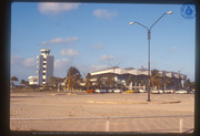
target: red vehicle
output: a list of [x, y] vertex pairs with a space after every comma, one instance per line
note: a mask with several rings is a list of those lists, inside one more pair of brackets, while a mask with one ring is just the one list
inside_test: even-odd
[[95, 91], [92, 89], [85, 91], [88, 93], [93, 93]]

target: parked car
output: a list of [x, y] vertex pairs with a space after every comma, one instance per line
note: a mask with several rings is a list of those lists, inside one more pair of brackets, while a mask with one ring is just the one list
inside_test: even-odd
[[158, 90], [161, 95], [163, 92], [163, 90]]
[[85, 91], [88, 93], [93, 93], [95, 91], [92, 89]]
[[173, 93], [173, 91], [171, 90], [164, 90], [164, 93]]
[[171, 90], [170, 89], [171, 93], [176, 93], [176, 90], [172, 89]]
[[190, 91], [191, 94], [195, 94], [195, 91]]
[[121, 90], [119, 89], [114, 89], [114, 93], [121, 93]]
[[159, 94], [159, 90], [151, 90], [151, 93], [154, 94]]
[[129, 93], [133, 93], [133, 90], [128, 90], [125, 92]]
[[139, 90], [133, 90], [133, 93], [140, 93]]
[[110, 93], [113, 93], [113, 89], [108, 89], [109, 94]]
[[176, 92], [176, 93], [181, 94], [186, 94], [188, 92], [185, 90], [179, 90], [177, 91]]
[[105, 93], [108, 92], [104, 89], [101, 89], [100, 91], [101, 93]]
[[100, 89], [95, 89], [96, 94], [97, 93], [100, 93]]
[[141, 89], [139, 89], [139, 92], [142, 93], [146, 93], [148, 91]]
[[152, 90], [151, 92], [154, 94], [162, 94], [163, 92], [163, 90]]

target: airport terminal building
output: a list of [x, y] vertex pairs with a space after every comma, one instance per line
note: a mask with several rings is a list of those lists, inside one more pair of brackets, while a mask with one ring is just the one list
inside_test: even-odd
[[[93, 85], [97, 84], [97, 81], [100, 76], [105, 82], [107, 80], [109, 76], [112, 76], [114, 81], [119, 84], [123, 84], [125, 86], [129, 89], [142, 89], [146, 90], [146, 84], [148, 81], [148, 70], [144, 68], [139, 69], [129, 68], [124, 68], [124, 69], [117, 67], [113, 67], [105, 69], [99, 71], [91, 72], [91, 81], [93, 84]], [[159, 89], [170, 89], [179, 90], [181, 85], [181, 81], [186, 79], [187, 77], [186, 75], [182, 74], [179, 73], [181, 72], [173, 72], [163, 71], [159, 71], [160, 76], [163, 77], [170, 79], [171, 83], [171, 84], [165, 86], [164, 83], [164, 78], [160, 78], [162, 79], [162, 87]], [[127, 82], [129, 79], [129, 84], [127, 84]]]

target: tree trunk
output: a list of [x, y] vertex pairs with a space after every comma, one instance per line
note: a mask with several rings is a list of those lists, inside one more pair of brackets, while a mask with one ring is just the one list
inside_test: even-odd
[[166, 84], [164, 84], [164, 92], [166, 89]]

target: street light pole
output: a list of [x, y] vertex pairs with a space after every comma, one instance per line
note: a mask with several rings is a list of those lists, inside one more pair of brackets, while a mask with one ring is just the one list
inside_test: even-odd
[[148, 97], [147, 101], [150, 102], [151, 101], [150, 98], [150, 90], [151, 92], [150, 85], [150, 38], [151, 30], [148, 30], [148, 79], [149, 77], [148, 86]]
[[145, 28], [146, 30], [147, 28], [148, 42], [148, 79], [149, 77], [148, 82], [148, 97], [147, 101], [150, 102], [151, 101], [150, 98], [150, 94], [151, 90], [150, 85], [150, 46], [151, 32], [152, 27], [164, 16], [167, 14], [171, 14], [174, 12], [170, 11], [165, 13], [153, 23], [150, 28], [149, 28], [142, 24], [138, 22], [131, 22], [128, 24], [133, 25], [135, 23], [136, 23], [141, 26]]

